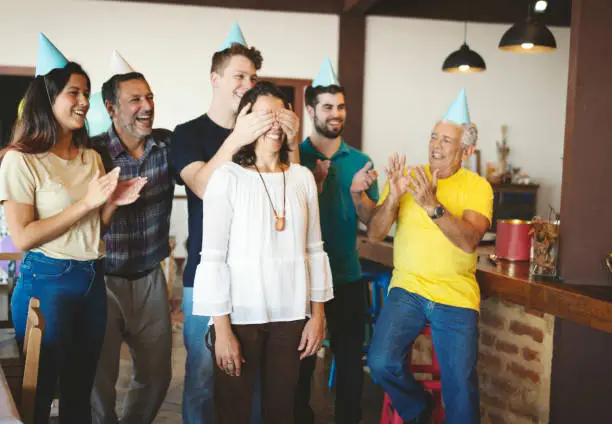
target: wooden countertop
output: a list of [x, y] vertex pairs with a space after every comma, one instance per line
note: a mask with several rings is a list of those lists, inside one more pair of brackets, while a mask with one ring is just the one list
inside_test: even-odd
[[[491, 247], [479, 248], [479, 258], [476, 275], [483, 297], [491, 296], [525, 306], [529, 309], [547, 313], [597, 329], [612, 333], [612, 287], [573, 285], [567, 284], [558, 279], [534, 277], [529, 275], [529, 262], [519, 262], [499, 261], [495, 266], [488, 260], [488, 255], [491, 251]], [[359, 234], [358, 239], [358, 249], [360, 257], [392, 268], [393, 260], [393, 247], [392, 240], [388, 240], [378, 243], [370, 243], [365, 235]]]

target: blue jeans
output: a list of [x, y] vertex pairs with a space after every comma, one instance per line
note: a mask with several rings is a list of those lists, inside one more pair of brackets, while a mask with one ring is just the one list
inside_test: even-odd
[[106, 324], [107, 303], [102, 260], [90, 261], [62, 260], [50, 258], [38, 252], [26, 252], [20, 270], [20, 276], [11, 300], [12, 317], [18, 343], [22, 344], [24, 339], [30, 298], [35, 297], [40, 300], [41, 310], [45, 320], [45, 327], [41, 349], [35, 408], [35, 424], [48, 423], [51, 403], [58, 379], [61, 399], [59, 412], [61, 422], [89, 424], [91, 420], [90, 398], [98, 360], [103, 342]]
[[[214, 424], [215, 420], [214, 403], [214, 386], [213, 371], [216, 364], [212, 354], [205, 344], [205, 337], [208, 330], [209, 317], [193, 315], [193, 287], [183, 287], [182, 309], [184, 313], [184, 342], [187, 353], [183, 399], [182, 406], [183, 424]], [[261, 402], [260, 383], [258, 378], [255, 385], [255, 390], [253, 398], [253, 411], [251, 424], [261, 424]]]
[[425, 407], [427, 399], [424, 389], [413, 377], [406, 365], [404, 360], [415, 340], [427, 323], [431, 326], [434, 347], [441, 367], [442, 393], [446, 411], [446, 424], [480, 424], [480, 408], [478, 384], [476, 369], [478, 354], [478, 314], [476, 310], [449, 306], [433, 302], [425, 298], [400, 288], [393, 288], [389, 293], [375, 327], [372, 343], [368, 356], [368, 365], [375, 380], [384, 388], [402, 419], [408, 421], [418, 417]]
[[205, 345], [205, 336], [208, 330], [209, 317], [193, 315], [193, 287], [184, 287], [183, 292], [182, 309], [184, 313], [184, 344], [187, 352], [182, 408], [183, 424], [214, 424], [215, 420], [213, 395], [214, 391], [213, 369], [215, 362], [210, 351]]

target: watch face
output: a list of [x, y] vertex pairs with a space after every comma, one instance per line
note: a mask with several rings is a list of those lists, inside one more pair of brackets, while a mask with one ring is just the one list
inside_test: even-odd
[[445, 210], [443, 206], [439, 206], [435, 208], [433, 216], [433, 219], [435, 219], [439, 218], [443, 216], [445, 212]]

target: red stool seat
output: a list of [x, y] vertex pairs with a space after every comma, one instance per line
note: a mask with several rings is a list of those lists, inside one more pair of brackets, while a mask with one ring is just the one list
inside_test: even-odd
[[387, 393], [385, 393], [382, 410], [381, 413], [381, 417], [380, 424], [403, 424], [404, 422], [400, 416], [397, 413], [393, 407], [390, 399]]

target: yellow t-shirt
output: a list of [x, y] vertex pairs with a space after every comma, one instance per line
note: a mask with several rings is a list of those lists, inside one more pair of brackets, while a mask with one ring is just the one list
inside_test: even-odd
[[[394, 242], [394, 268], [391, 287], [399, 287], [441, 304], [479, 310], [480, 300], [480, 290], [475, 278], [477, 254], [465, 252], [453, 244], [415, 201], [409, 193], [401, 198], [398, 216], [398, 224]], [[492, 215], [493, 193], [490, 185], [484, 178], [462, 167], [458, 172], [448, 178], [438, 180], [437, 198], [449, 213], [461, 218], [465, 210], [471, 210], [481, 214], [491, 221]], [[379, 204], [385, 200], [389, 192], [388, 182], [383, 191]], [[430, 168], [426, 166], [426, 172], [431, 180]]]
[[[89, 183], [99, 168], [101, 176], [105, 173], [100, 156], [94, 149], [83, 149], [77, 157], [71, 160], [65, 160], [49, 152], [41, 154], [25, 154], [15, 151], [8, 151], [3, 158], [0, 168], [0, 202], [9, 200], [34, 206], [35, 219], [45, 219], [56, 215], [69, 206], [83, 198], [87, 192]], [[58, 237], [30, 250], [57, 259], [94, 260], [104, 255], [104, 245], [100, 232], [100, 214], [98, 208], [82, 218], [67, 231]]]

